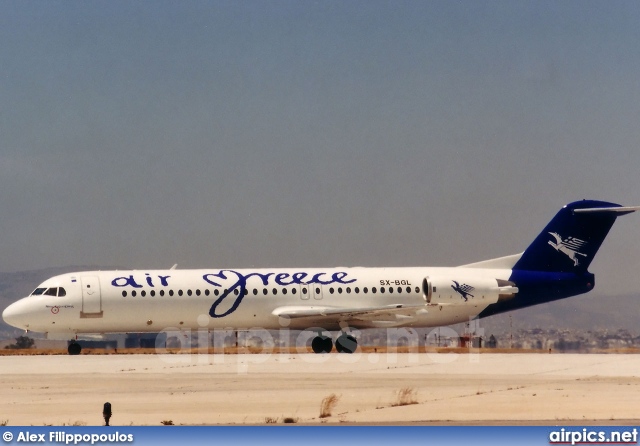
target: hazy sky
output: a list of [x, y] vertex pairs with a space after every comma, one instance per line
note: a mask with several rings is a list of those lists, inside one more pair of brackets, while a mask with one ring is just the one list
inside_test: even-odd
[[[562, 205], [583, 198], [602, 199], [629, 205], [640, 204], [640, 2], [316, 1], [292, 1], [54, 2], [3, 1], [0, 11], [0, 272], [68, 265], [118, 266], [135, 268], [198, 267], [456, 265], [523, 251]], [[640, 264], [640, 215], [620, 218], [592, 266], [602, 293], [633, 291]]]

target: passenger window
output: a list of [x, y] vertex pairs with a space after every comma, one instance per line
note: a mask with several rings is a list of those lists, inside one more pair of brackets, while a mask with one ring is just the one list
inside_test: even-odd
[[287, 293], [287, 289], [285, 288], [283, 288], [282, 292], [285, 296]]
[[368, 289], [369, 288], [365, 287], [364, 286], [363, 291], [366, 295], [368, 293]]
[[384, 293], [385, 292], [385, 288], [383, 287], [381, 287], [380, 290], [381, 293]]
[[342, 289], [340, 286], [338, 289], [338, 293], [341, 294], [342, 293]]
[[258, 294], [258, 290], [257, 289], [253, 289], [253, 295], [257, 295]]
[[291, 290], [292, 294], [294, 294], [295, 296], [296, 292], [296, 288], [294, 288]]
[[181, 290], [179, 290], [178, 293], [179, 296], [183, 296], [183, 291]]
[[415, 287], [415, 291], [417, 295], [420, 291], [420, 288], [419, 287]]
[[373, 287], [371, 291], [375, 294], [377, 291], [376, 287]]
[[267, 295], [268, 294], [268, 290], [265, 288], [263, 288], [263, 295]]
[[330, 294], [334, 294], [334, 288], [332, 287], [329, 289], [330, 293]]
[[208, 296], [210, 295], [210, 290], [208, 289], [207, 288], [204, 292], [205, 295]]
[[346, 288], [346, 293], [349, 294], [351, 293], [351, 288], [349, 287]]
[[397, 291], [399, 294], [402, 293], [402, 289], [403, 288], [399, 287], [398, 286]]
[[127, 297], [127, 291], [122, 291], [122, 295], [123, 297]]
[[165, 293], [164, 290], [160, 290], [159, 293], [160, 296], [164, 296]]
[[142, 290], [141, 292], [141, 296], [144, 297], [146, 296], [146, 291]]
[[409, 287], [407, 287], [406, 290], [407, 293], [411, 293], [411, 288]]
[[355, 287], [355, 290], [354, 290], [357, 295], [359, 292], [359, 288], [357, 287]]
[[137, 294], [135, 290], [134, 289], [131, 293], [132, 297], [136, 297]]
[[187, 291], [187, 295], [190, 296], [192, 295], [192, 290], [188, 289]]
[[44, 294], [44, 295], [51, 296], [56, 296], [57, 294], [57, 288], [49, 288]]
[[58, 297], [61, 297], [66, 296], [66, 290], [64, 288], [60, 287], [58, 290]]
[[197, 295], [195, 296], [200, 296], [201, 294], [201, 292], [198, 288], [195, 293]]
[[277, 295], [277, 289], [275, 288], [273, 288], [273, 294], [276, 295]]
[[217, 289], [214, 290], [214, 295], [217, 296], [219, 295], [219, 290]]
[[155, 292], [156, 291], [152, 290], [150, 292], [151, 297], [155, 297]]
[[169, 290], [169, 296], [173, 296], [174, 295], [174, 291], [173, 290]]

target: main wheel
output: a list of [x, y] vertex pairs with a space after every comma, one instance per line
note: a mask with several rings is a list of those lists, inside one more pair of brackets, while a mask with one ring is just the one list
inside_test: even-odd
[[337, 338], [336, 343], [336, 348], [338, 352], [343, 353], [347, 353], [352, 354], [357, 348], [357, 342], [356, 338], [351, 335], [343, 334]]
[[311, 345], [313, 350], [315, 354], [322, 353], [330, 353], [333, 347], [332, 338], [320, 335], [313, 338]]
[[324, 343], [323, 347], [324, 345], [323, 353], [329, 353], [332, 351], [333, 347], [333, 342], [331, 337], [324, 337], [323, 343]]
[[71, 355], [79, 355], [81, 352], [82, 348], [80, 344], [76, 342], [73, 342], [69, 344], [68, 349], [68, 354]]

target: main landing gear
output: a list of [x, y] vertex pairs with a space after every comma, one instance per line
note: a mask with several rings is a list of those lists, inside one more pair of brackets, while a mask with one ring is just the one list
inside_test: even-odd
[[343, 333], [337, 339], [335, 344], [336, 346], [336, 350], [340, 353], [353, 353], [357, 348], [357, 342], [356, 338], [349, 334]]
[[[346, 333], [342, 333], [336, 340], [335, 344], [336, 350], [340, 353], [353, 353], [357, 348], [357, 341], [355, 337]], [[323, 353], [331, 353], [333, 346], [332, 338], [321, 334], [319, 334], [313, 338], [311, 345], [312, 349], [316, 354]]]
[[81, 352], [82, 348], [80, 344], [74, 341], [71, 341], [68, 346], [68, 354], [71, 355], [79, 355]]
[[332, 338], [323, 335], [319, 335], [314, 337], [311, 344], [313, 352], [317, 354], [322, 353], [330, 353], [333, 347]]

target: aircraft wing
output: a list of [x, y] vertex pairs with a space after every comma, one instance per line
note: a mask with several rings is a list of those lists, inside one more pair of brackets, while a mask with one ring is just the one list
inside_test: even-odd
[[394, 304], [385, 306], [352, 308], [346, 307], [320, 306], [303, 307], [297, 306], [289, 306], [276, 308], [272, 313], [277, 316], [288, 318], [294, 321], [303, 321], [307, 324], [314, 323], [327, 328], [344, 324], [357, 328], [364, 328], [371, 327], [373, 323], [392, 324], [402, 322], [428, 312], [424, 304], [418, 305]]

